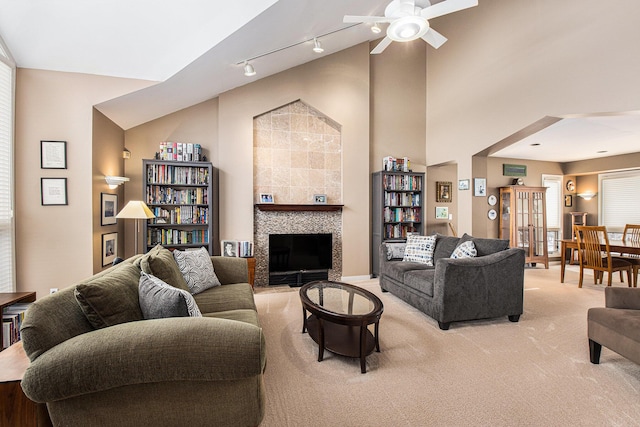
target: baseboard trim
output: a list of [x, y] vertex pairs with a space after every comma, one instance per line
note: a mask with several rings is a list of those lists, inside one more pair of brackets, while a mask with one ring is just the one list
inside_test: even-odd
[[345, 276], [341, 277], [341, 281], [346, 282], [356, 282], [369, 280], [372, 278], [371, 275], [363, 275], [361, 276]]

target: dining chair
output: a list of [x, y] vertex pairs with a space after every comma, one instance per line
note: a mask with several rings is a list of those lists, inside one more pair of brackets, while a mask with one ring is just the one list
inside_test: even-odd
[[[578, 243], [580, 249], [578, 252], [580, 269], [579, 288], [582, 288], [584, 269], [590, 269], [594, 270], [594, 284], [603, 282], [604, 273], [608, 272], [608, 281], [607, 286], [611, 286], [613, 272], [618, 271], [627, 271], [628, 286], [630, 287], [632, 282], [632, 264], [625, 260], [618, 257], [612, 257], [609, 244], [606, 228], [605, 226], [576, 226]], [[604, 248], [600, 245], [604, 244]]]
[[[636, 224], [626, 224], [624, 229], [623, 236], [623, 241], [626, 243], [632, 243], [636, 245], [640, 246], [640, 225]], [[625, 254], [624, 259], [628, 262], [632, 264], [633, 276], [633, 286], [637, 288], [638, 277], [638, 273], [640, 269], [640, 255], [636, 254]]]

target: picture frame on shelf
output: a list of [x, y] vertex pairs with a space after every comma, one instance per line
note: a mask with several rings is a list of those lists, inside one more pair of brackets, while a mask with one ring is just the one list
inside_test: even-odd
[[237, 257], [238, 255], [238, 242], [234, 240], [222, 240], [221, 243], [221, 247], [222, 255], [226, 257]]
[[327, 195], [325, 194], [314, 194], [313, 197], [313, 203], [316, 204], [327, 204]]
[[448, 207], [436, 207], [435, 216], [436, 219], [448, 219], [449, 215], [448, 211]]
[[118, 196], [115, 194], [105, 193], [101, 193], [101, 226], [112, 225], [117, 223], [116, 215], [118, 211]]
[[55, 141], [41, 140], [41, 169], [67, 169], [66, 141]]
[[471, 189], [470, 188], [470, 180], [468, 179], [463, 179], [458, 181], [458, 190], [462, 190], [462, 191]]
[[477, 197], [486, 197], [487, 192], [486, 185], [486, 178], [474, 178], [474, 196]]
[[67, 178], [41, 178], [41, 206], [68, 205], [67, 190]]
[[452, 202], [452, 182], [436, 182], [436, 202], [440, 203], [441, 202]]
[[573, 197], [572, 195], [565, 195], [564, 198], [564, 206], [567, 207], [572, 207]]
[[102, 267], [107, 266], [112, 264], [114, 260], [117, 256], [118, 240], [118, 232], [113, 232], [109, 233], [102, 234]]
[[273, 204], [274, 202], [274, 197], [272, 193], [260, 193], [259, 198], [260, 196], [260, 203], [267, 204]]

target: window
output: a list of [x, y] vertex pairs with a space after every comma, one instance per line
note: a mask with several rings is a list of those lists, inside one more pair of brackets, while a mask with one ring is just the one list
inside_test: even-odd
[[547, 243], [549, 255], [559, 255], [560, 249], [560, 241], [562, 238], [562, 209], [563, 204], [562, 193], [562, 176], [556, 175], [542, 175], [542, 186], [547, 187], [546, 198]]
[[640, 170], [633, 170], [629, 171], [601, 174], [598, 176], [599, 186], [598, 192], [600, 225], [606, 226], [608, 231], [615, 232], [622, 232], [624, 228], [625, 224], [640, 224], [640, 199], [637, 194], [637, 190], [640, 186]]
[[[13, 167], [14, 101], [14, 76], [15, 66], [9, 58], [4, 55], [7, 49], [0, 49], [0, 272], [0, 292], [15, 292], [14, 245], [14, 230], [13, 207], [14, 202], [13, 193]], [[3, 47], [1, 39], [0, 47]]]

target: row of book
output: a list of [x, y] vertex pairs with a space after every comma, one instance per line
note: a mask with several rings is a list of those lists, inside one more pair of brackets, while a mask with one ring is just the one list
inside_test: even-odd
[[20, 328], [24, 319], [25, 313], [31, 303], [19, 303], [6, 307], [5, 307], [2, 313], [3, 323], [2, 322], [3, 332], [2, 336], [3, 340], [2, 345], [3, 349], [8, 347], [20, 340]]
[[421, 208], [397, 208], [385, 207], [384, 212], [384, 222], [422, 222], [421, 215]]
[[414, 175], [383, 175], [383, 187], [385, 190], [408, 191], [420, 191], [422, 188], [422, 177]]
[[384, 195], [384, 206], [399, 207], [406, 206], [404, 207], [415, 206], [413, 207], [421, 206], [421, 197], [420, 193], [405, 193], [386, 192]]
[[223, 256], [248, 258], [253, 256], [253, 243], [249, 241], [243, 241], [223, 240], [221, 243], [221, 248]]
[[174, 142], [164, 141], [159, 143], [159, 160], [167, 160], [191, 162], [200, 161], [204, 160], [201, 144]]
[[189, 230], [167, 229], [162, 228], [158, 229], [149, 229], [147, 237], [147, 246], [154, 246], [158, 244], [167, 245], [178, 245], [183, 244], [187, 245], [196, 244], [208, 244], [209, 240], [209, 233], [207, 229], [195, 230]]
[[155, 186], [152, 185], [147, 187], [146, 202], [148, 204], [193, 204], [204, 205], [208, 204], [208, 192], [206, 188], [175, 189], [171, 187]]
[[407, 157], [401, 158], [396, 158], [392, 156], [387, 156], [383, 158], [383, 171], [406, 172], [411, 171], [410, 165], [410, 161]]
[[147, 183], [152, 184], [202, 185], [208, 185], [209, 181], [209, 169], [205, 167], [197, 167], [179, 166], [160, 164], [149, 164], [147, 167]]
[[209, 210], [207, 207], [191, 206], [181, 206], [171, 209], [167, 209], [160, 207], [152, 207], [151, 209], [156, 218], [149, 220], [151, 224], [209, 224]]
[[411, 225], [403, 224], [397, 224], [393, 225], [389, 224], [385, 226], [384, 235], [384, 239], [406, 239], [409, 232], [410, 233], [414, 233], [418, 231], [417, 228]]

